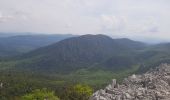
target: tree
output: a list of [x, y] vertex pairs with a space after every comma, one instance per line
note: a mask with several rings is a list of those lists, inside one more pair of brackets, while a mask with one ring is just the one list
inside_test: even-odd
[[31, 93], [27, 94], [23, 96], [22, 95], [22, 100], [58, 100], [60, 99], [56, 96], [55, 96], [53, 91], [48, 91], [47, 89], [43, 89], [39, 90], [41, 89], [37, 89], [35, 90]]
[[74, 86], [73, 87], [69, 94], [69, 100], [88, 100], [91, 95], [92, 95], [93, 91], [93, 89], [87, 85], [78, 84]]

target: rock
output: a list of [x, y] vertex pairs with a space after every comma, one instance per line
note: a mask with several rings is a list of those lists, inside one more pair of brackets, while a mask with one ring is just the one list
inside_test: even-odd
[[131, 99], [131, 97], [129, 93], [125, 93], [126, 99]]
[[116, 80], [114, 79], [113, 79], [111, 84], [106, 87], [105, 89], [97, 91], [98, 92], [94, 93], [90, 100], [170, 100], [170, 65], [166, 64], [161, 64], [161, 65], [149, 71], [142, 75], [135, 75], [135, 74], [125, 79], [124, 80], [122, 84], [117, 84]]
[[113, 79], [112, 81], [112, 85], [111, 86], [113, 90], [115, 88], [117, 84], [116, 83], [116, 79]]
[[136, 79], [136, 75], [134, 73], [131, 77], [132, 79]]
[[100, 92], [99, 90], [100, 96], [105, 96], [105, 91], [104, 90], [100, 90]]
[[99, 100], [107, 100], [105, 97], [101, 96], [100, 96]]

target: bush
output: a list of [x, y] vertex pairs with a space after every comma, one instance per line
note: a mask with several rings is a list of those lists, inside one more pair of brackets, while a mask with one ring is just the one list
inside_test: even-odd
[[70, 92], [69, 93], [69, 100], [88, 100], [91, 95], [92, 95], [93, 91], [93, 89], [87, 85], [78, 84], [72, 87]]
[[23, 96], [22, 96], [21, 100], [58, 100], [60, 99], [56, 96], [55, 96], [53, 91], [48, 91], [47, 89], [43, 89], [39, 90], [41, 89], [37, 89], [35, 90], [31, 93], [27, 94]]

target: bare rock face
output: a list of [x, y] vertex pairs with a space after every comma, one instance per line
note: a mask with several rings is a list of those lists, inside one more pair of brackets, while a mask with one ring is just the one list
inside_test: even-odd
[[149, 71], [146, 73], [142, 75], [134, 75], [130, 76], [124, 80], [122, 84], [117, 84], [115, 79], [112, 80], [112, 84], [108, 85], [105, 89], [101, 90], [99, 90], [93, 94], [93, 96], [89, 99], [92, 100], [170, 100], [170, 65], [166, 64], [161, 64], [160, 66], [154, 69]]

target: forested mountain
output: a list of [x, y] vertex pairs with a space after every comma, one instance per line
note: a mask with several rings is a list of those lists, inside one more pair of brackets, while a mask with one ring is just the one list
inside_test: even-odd
[[[120, 39], [113, 39], [107, 36], [99, 34], [100, 35], [92, 35], [88, 34], [90, 35], [84, 35], [77, 37], [73, 37], [48, 45], [48, 43], [53, 43], [56, 39], [56, 37], [47, 37], [46, 36], [46, 41], [42, 40], [42, 38], [45, 38], [44, 36], [30, 37], [32, 39], [28, 39], [28, 36], [13, 37], [9, 37], [14, 39], [20, 40], [17, 38], [23, 38], [19, 41], [25, 40], [29, 41], [33, 40], [32, 42], [18, 42], [22, 45], [26, 44], [27, 43], [27, 45], [31, 45], [37, 47], [41, 45], [41, 46], [46, 44], [47, 46], [41, 47], [37, 49], [32, 51], [12, 58], [12, 59], [2, 63], [0, 64], [2, 65], [4, 64], [9, 66], [5, 68], [3, 65], [3, 68], [7, 69], [11, 69], [15, 70], [36, 72], [47, 73], [51, 72], [51, 74], [54, 73], [68, 73], [76, 71], [80, 69], [85, 69], [92, 70], [97, 69], [117, 71], [120, 70], [125, 70], [130, 68], [134, 68], [134, 66], [138, 66], [139, 67], [139, 71], [143, 71], [148, 70], [151, 66], [155, 66], [163, 62], [166, 63], [166, 62], [170, 62], [170, 56], [169, 58], [170, 53], [169, 50], [170, 46], [169, 43], [165, 43], [153, 45], [148, 45], [144, 43], [139, 42], [124, 38]], [[8, 63], [12, 63], [13, 64], [8, 64]]]
[[[99, 89], [106, 84], [113, 78], [118, 79], [118, 82], [121, 82], [123, 78], [134, 73], [141, 73], [145, 72], [151, 68], [160, 64], [161, 63], [170, 63], [170, 43], [163, 43], [154, 45], [150, 45], [136, 41], [124, 38], [120, 39], [113, 39], [107, 36], [99, 34], [100, 35], [84, 35], [76, 37], [72, 37], [56, 42], [56, 37], [49, 37], [48, 40], [46, 36], [38, 37], [30, 37], [28, 40], [28, 36], [12, 37], [11, 41], [18, 41], [16, 44], [21, 44], [14, 47], [19, 46], [18, 48], [26, 44], [38, 48], [34, 50], [15, 56], [7, 58], [5, 56], [5, 60], [1, 55], [0, 62], [0, 82], [5, 84], [2, 90], [0, 95], [0, 99], [6, 97], [4, 100], [19, 100], [17, 99], [12, 99], [15, 97], [19, 97], [37, 88], [42, 88], [46, 87], [56, 91], [56, 92], [62, 100], [69, 100], [67, 99], [63, 98], [67, 90], [70, 84], [75, 84], [79, 83], [83, 84], [87, 84], [91, 86], [95, 89]], [[7, 48], [3, 51], [9, 54], [8, 50], [12, 50]], [[12, 45], [7, 45], [11, 48], [14, 46]], [[4, 49], [6, 45], [1, 45]], [[5, 43], [11, 43], [10, 41]], [[51, 42], [53, 44], [47, 44]], [[68, 86], [67, 88], [63, 86]], [[64, 91], [62, 87], [66, 90]], [[42, 45], [46, 44], [46, 46]], [[9, 94], [12, 93], [13, 95]]]
[[[113, 39], [107, 36], [103, 35], [83, 35], [83, 36], [66, 39], [48, 46], [40, 48], [25, 54], [17, 58], [15, 66], [15, 69], [18, 69], [25, 70], [33, 72], [33, 71], [38, 72], [69, 72], [83, 68], [91, 68], [99, 66], [104, 68], [105, 67], [101, 65], [106, 62], [107, 62], [111, 59], [112, 60], [117, 60], [117, 61], [114, 65], [110, 66], [113, 70], [115, 69], [119, 69], [119, 67], [127, 68], [126, 67], [125, 65], [130, 62], [127, 61], [131, 60], [128, 58], [132, 56], [129, 55], [133, 53], [140, 48], [145, 47], [145, 44], [126, 39]], [[124, 63], [123, 61], [124, 67], [120, 62], [124, 59], [120, 59], [124, 57], [128, 57]], [[134, 63], [129, 63], [131, 64], [127, 67], [131, 67]]]
[[124, 45], [130, 48], [135, 50], [140, 49], [138, 50], [143, 49], [144, 49], [144, 47], [148, 46], [146, 45], [148, 44], [137, 41], [131, 40], [127, 38], [122, 38], [118, 39], [115, 39], [115, 41], [116, 41], [120, 44]]
[[47, 46], [48, 45], [59, 41], [70, 37], [73, 37], [73, 35], [45, 35], [40, 34], [38, 35], [19, 35], [13, 36], [13, 34], [5, 35], [1, 34], [0, 37], [0, 56], [13, 56], [18, 54], [25, 53], [38, 48], [43, 46]]

